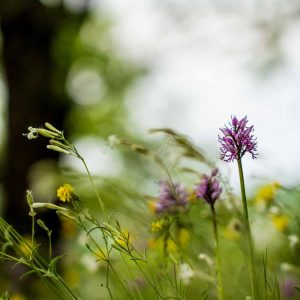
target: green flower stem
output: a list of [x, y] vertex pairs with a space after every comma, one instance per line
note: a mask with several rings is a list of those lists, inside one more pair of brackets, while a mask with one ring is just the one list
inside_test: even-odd
[[222, 277], [221, 270], [221, 259], [219, 247], [218, 231], [217, 224], [216, 212], [215, 211], [214, 204], [211, 204], [210, 207], [211, 207], [212, 215], [213, 230], [214, 234], [215, 244], [215, 248], [217, 263], [218, 284], [218, 290], [219, 300], [224, 300], [224, 290]]
[[240, 184], [242, 200], [243, 205], [244, 217], [244, 221], [246, 229], [246, 234], [250, 256], [250, 266], [251, 270], [250, 274], [251, 278], [251, 287], [253, 300], [257, 299], [257, 291], [256, 276], [255, 269], [254, 254], [254, 250], [251, 231], [248, 212], [247, 201], [245, 187], [245, 183], [244, 179], [242, 163], [241, 158], [239, 158], [238, 160], [237, 158], [238, 165]]
[[48, 232], [48, 236], [49, 250], [49, 258], [51, 262], [52, 259], [52, 244], [51, 235], [51, 231]]
[[89, 178], [92, 185], [97, 198], [102, 212], [105, 218], [107, 219], [107, 217], [103, 201], [102, 200], [96, 186], [88, 168], [84, 159], [77, 153], [77, 154], [79, 158], [82, 162], [85, 168]]

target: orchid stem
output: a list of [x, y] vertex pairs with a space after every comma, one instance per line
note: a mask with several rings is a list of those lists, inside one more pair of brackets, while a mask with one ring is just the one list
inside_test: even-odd
[[218, 284], [218, 290], [219, 300], [224, 300], [224, 292], [222, 276], [221, 271], [221, 259], [219, 247], [218, 233], [217, 222], [216, 214], [214, 206], [214, 204], [211, 204], [210, 207], [211, 207], [212, 215], [213, 228], [215, 241], [215, 249], [217, 262], [217, 266]]
[[254, 252], [253, 243], [250, 225], [248, 211], [246, 194], [245, 187], [245, 183], [244, 179], [242, 163], [241, 158], [239, 158], [238, 160], [237, 158], [238, 165], [240, 184], [242, 200], [243, 205], [244, 217], [244, 221], [246, 229], [246, 233], [248, 245], [248, 250], [250, 253], [250, 265], [251, 269], [250, 273], [251, 281], [251, 287], [253, 300], [257, 299], [257, 292], [256, 275], [255, 271]]

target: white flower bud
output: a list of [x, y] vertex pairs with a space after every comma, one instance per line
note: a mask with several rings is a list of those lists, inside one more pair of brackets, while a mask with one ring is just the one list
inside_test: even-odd
[[63, 132], [59, 130], [49, 123], [47, 121], [45, 124], [45, 127], [52, 131], [53, 131], [59, 134], [60, 136], [62, 133]]
[[59, 152], [66, 154], [68, 154], [69, 156], [70, 152], [60, 147], [52, 145], [47, 145], [47, 149], [48, 149]]

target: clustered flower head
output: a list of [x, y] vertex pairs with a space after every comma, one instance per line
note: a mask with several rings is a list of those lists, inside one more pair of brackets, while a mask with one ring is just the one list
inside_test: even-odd
[[167, 181], [161, 181], [160, 183], [159, 181], [160, 189], [160, 193], [158, 199], [158, 200], [154, 205], [154, 209], [155, 213], [173, 213], [184, 207], [188, 204], [188, 194], [184, 187], [180, 184], [179, 183], [173, 184], [172, 184]]
[[59, 130], [49, 123], [47, 122], [44, 124], [45, 128], [41, 127], [37, 128], [33, 127], [28, 127], [28, 133], [24, 134], [23, 135], [27, 137], [29, 139], [36, 139], [40, 135], [44, 137], [49, 138], [49, 145], [47, 145], [47, 149], [48, 149], [66, 154], [76, 156], [78, 155], [74, 146], [69, 144], [65, 139], [63, 132]]
[[234, 116], [228, 126], [220, 129], [224, 136], [218, 136], [218, 139], [221, 144], [220, 150], [221, 154], [220, 158], [225, 161], [228, 162], [241, 159], [245, 154], [247, 152], [251, 154], [253, 159], [257, 157], [257, 144], [256, 139], [253, 135], [254, 128], [252, 124], [252, 126], [247, 126], [248, 121], [246, 115], [243, 119], [239, 120]]
[[151, 232], [154, 233], [160, 233], [164, 228], [165, 226], [166, 228], [166, 221], [163, 219], [158, 219], [160, 220], [156, 220], [152, 222], [151, 227]]
[[64, 185], [58, 188], [57, 193], [57, 197], [61, 200], [59, 201], [66, 202], [70, 202], [70, 199], [71, 201], [73, 195], [74, 189], [70, 184], [64, 184]]
[[210, 176], [204, 174], [200, 183], [196, 188], [196, 193], [197, 197], [205, 200], [208, 204], [213, 205], [214, 205], [215, 201], [219, 199], [220, 195], [221, 195], [222, 189], [218, 180], [216, 177], [218, 173], [218, 169], [213, 169]]

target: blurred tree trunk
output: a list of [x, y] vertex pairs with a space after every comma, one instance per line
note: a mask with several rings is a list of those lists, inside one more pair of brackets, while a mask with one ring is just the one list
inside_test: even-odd
[[[20, 1], [0, 1], [0, 10], [2, 37], [2, 57], [9, 95], [8, 103], [7, 144], [6, 160], [3, 172], [3, 181], [5, 196], [4, 218], [22, 232], [30, 232], [30, 220], [28, 216], [28, 207], [25, 198], [25, 190], [29, 188], [28, 171], [32, 165], [40, 159], [49, 158], [57, 159], [57, 153], [45, 150], [45, 143], [28, 140], [21, 134], [27, 132], [28, 125], [35, 126], [40, 126], [46, 121], [50, 122], [59, 128], [62, 128], [64, 118], [68, 110], [69, 102], [64, 91], [64, 82], [67, 71], [67, 63], [64, 69], [58, 70], [52, 54], [53, 44], [59, 32], [73, 16], [61, 7], [50, 8], [43, 5], [37, 0], [24, 0]], [[77, 25], [82, 21], [76, 15]], [[60, 79], [55, 78], [59, 75]]]
[[[2, 62], [8, 90], [7, 140], [5, 161], [2, 172], [2, 181], [5, 195], [4, 216], [6, 220], [22, 233], [31, 233], [31, 221], [28, 215], [28, 207], [25, 197], [25, 190], [29, 188], [28, 172], [33, 164], [45, 158], [51, 158], [55, 161], [58, 157], [57, 153], [46, 149], [45, 141], [30, 141], [22, 135], [30, 125], [35, 127], [41, 126], [46, 120], [59, 128], [63, 128], [63, 121], [70, 107], [70, 102], [65, 92], [65, 79], [71, 63], [72, 52], [70, 43], [59, 36], [65, 28], [71, 28], [71, 34], [75, 35], [85, 16], [85, 12], [75, 15], [68, 12], [61, 6], [53, 8], [46, 7], [37, 0], [0, 0], [0, 22], [2, 34]], [[21, 290], [32, 298], [30, 281], [31, 277], [22, 281], [22, 288], [18, 276], [13, 273], [4, 272], [9, 278], [9, 291]], [[42, 217], [53, 231], [54, 243], [58, 236], [59, 230], [59, 221], [57, 216], [54, 212], [48, 211]], [[64, 44], [57, 47], [58, 38]], [[57, 61], [57, 57], [62, 57], [60, 65]], [[71, 39], [70, 35], [66, 35], [66, 39]], [[14, 268], [11, 272], [20, 272]]]

